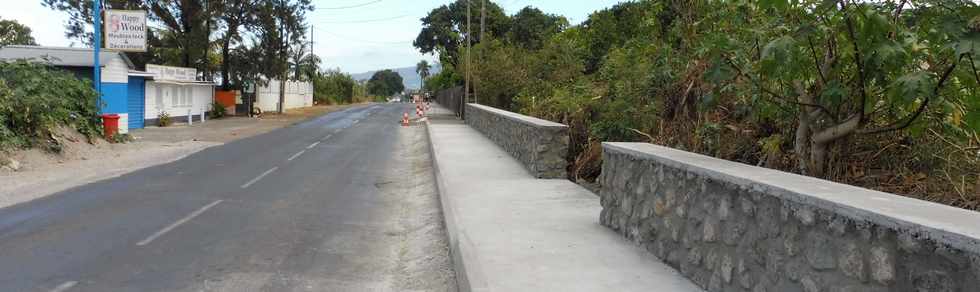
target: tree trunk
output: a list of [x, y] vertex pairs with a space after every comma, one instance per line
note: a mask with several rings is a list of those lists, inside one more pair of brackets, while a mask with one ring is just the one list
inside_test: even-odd
[[221, 66], [222, 86], [221, 84], [223, 90], [229, 90], [230, 82], [230, 71], [231, 67], [229, 59], [230, 57], [230, 47], [231, 37], [229, 36], [223, 40], [222, 47], [222, 62]]
[[286, 80], [285, 75], [280, 81], [280, 91], [279, 95], [280, 99], [279, 106], [279, 112], [280, 114], [284, 112], [285, 106], [284, 101], [285, 103], [285, 98]]
[[796, 132], [794, 144], [794, 150], [796, 154], [798, 166], [801, 173], [808, 176], [810, 171], [808, 156], [809, 152], [811, 130], [810, 125], [809, 114], [805, 106], [800, 106], [800, 110], [799, 121]]
[[811, 175], [817, 177], [824, 177], [826, 170], [826, 164], [828, 156], [828, 150], [831, 145], [837, 141], [850, 135], [856, 132], [860, 125], [861, 116], [857, 114], [840, 123], [816, 132], [812, 133], [810, 148], [810, 157]]
[[814, 177], [823, 178], [825, 174], [826, 170], [827, 152], [828, 154], [829, 143], [823, 143], [811, 142], [809, 152], [810, 150], [810, 155], [808, 165], [809, 175]]

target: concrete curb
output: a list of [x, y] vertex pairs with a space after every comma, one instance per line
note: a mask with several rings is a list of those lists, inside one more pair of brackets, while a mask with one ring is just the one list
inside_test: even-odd
[[469, 292], [473, 291], [482, 292], [490, 291], [487, 280], [478, 263], [474, 245], [468, 236], [458, 228], [455, 208], [451, 202], [451, 198], [446, 185], [446, 179], [442, 176], [430, 131], [430, 123], [427, 119], [425, 123], [425, 133], [428, 144], [435, 179], [446, 230], [448, 235], [450, 248], [450, 257], [452, 258], [458, 291], [463, 292]]

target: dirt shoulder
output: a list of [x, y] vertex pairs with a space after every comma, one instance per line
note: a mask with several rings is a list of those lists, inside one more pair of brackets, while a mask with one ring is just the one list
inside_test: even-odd
[[121, 144], [111, 144], [99, 139], [91, 144], [75, 132], [63, 131], [59, 132], [63, 145], [63, 153], [56, 154], [37, 149], [20, 150], [0, 154], [0, 159], [13, 159], [18, 165], [18, 171], [0, 167], [0, 208], [36, 199], [74, 187], [118, 176], [141, 169], [178, 160], [209, 147], [268, 132], [335, 111], [346, 109], [354, 105], [336, 106], [320, 106], [291, 110], [281, 115], [266, 114], [261, 118], [231, 117], [190, 125], [176, 125], [164, 128], [152, 127], [130, 131], [136, 142]]

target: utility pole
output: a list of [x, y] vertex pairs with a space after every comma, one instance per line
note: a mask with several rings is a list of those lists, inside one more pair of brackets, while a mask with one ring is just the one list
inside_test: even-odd
[[462, 111], [465, 111], [465, 103], [469, 101], [469, 94], [471, 74], [472, 69], [470, 61], [471, 43], [471, 0], [467, 0], [467, 31], [466, 38], [467, 42], [466, 57], [466, 72], [464, 77], [465, 81], [464, 97], [463, 102]]
[[[315, 66], [316, 63], [314, 59], [315, 58], [314, 49], [314, 37], [313, 39], [314, 31], [314, 26], [311, 22], [310, 29], [310, 54], [309, 58], [311, 69], [315, 71], [312, 72], [312, 76], [309, 76], [311, 80], [310, 81], [310, 85], [314, 84], [316, 80], [315, 80], [319, 73], [319, 69], [318, 66]], [[314, 104], [316, 103], [315, 90], [315, 84], [313, 87], [311, 94], [314, 100]]]
[[280, 22], [280, 35], [282, 43], [281, 51], [282, 63], [285, 64], [283, 73], [279, 81], [279, 100], [277, 112], [281, 115], [284, 111], [285, 105], [284, 106], [285, 100], [286, 81], [288, 78], [289, 72], [288, 63], [289, 41], [289, 34], [286, 17], [281, 14], [285, 12], [281, 9], [285, 9], [286, 5], [285, 0], [281, 0], [280, 3], [279, 11], [276, 12]]
[[486, 0], [482, 0], [481, 15], [481, 24], [480, 39], [481, 43], [484, 39], [484, 36], [486, 28], [485, 22], [486, 12]]

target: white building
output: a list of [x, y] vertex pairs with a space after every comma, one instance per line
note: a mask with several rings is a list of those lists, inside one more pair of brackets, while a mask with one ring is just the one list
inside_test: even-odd
[[146, 71], [154, 75], [153, 80], [147, 80], [146, 84], [145, 105], [145, 119], [147, 125], [156, 125], [160, 116], [164, 113], [168, 114], [174, 122], [186, 122], [192, 117], [194, 121], [200, 120], [202, 115], [207, 113], [214, 102], [214, 93], [215, 83], [206, 81], [196, 81], [197, 70], [193, 68], [174, 67], [157, 65], [147, 64]]
[[[312, 82], [306, 82], [286, 81], [285, 109], [313, 106], [313, 94], [314, 90]], [[260, 108], [264, 112], [278, 111], [280, 84], [278, 80], [271, 80], [264, 86], [259, 87], [256, 93], [256, 102], [255, 106]]]

